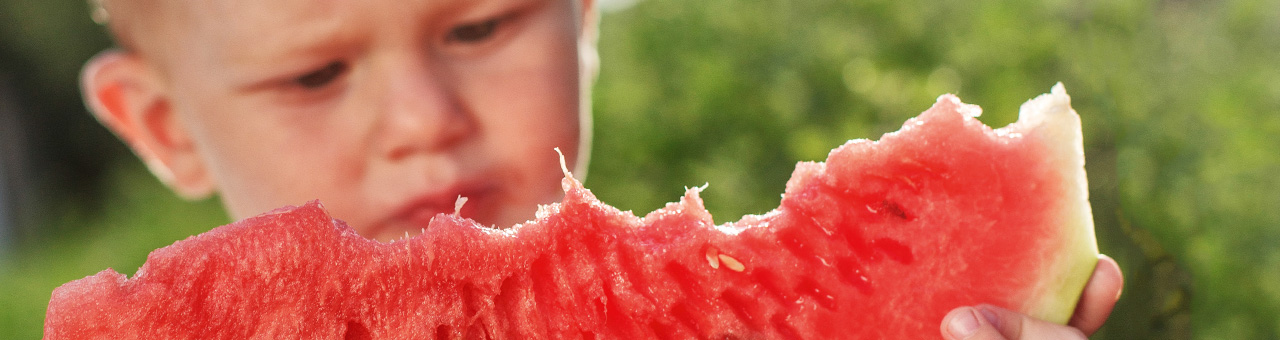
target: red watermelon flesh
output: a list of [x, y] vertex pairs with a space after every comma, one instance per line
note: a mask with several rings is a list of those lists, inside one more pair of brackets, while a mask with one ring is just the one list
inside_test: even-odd
[[153, 252], [132, 279], [109, 269], [54, 290], [45, 325], [45, 339], [262, 339], [647, 338], [937, 339], [941, 318], [954, 306], [991, 303], [1060, 323], [1066, 322], [1097, 258], [1086, 190], [1079, 120], [1060, 85], [1050, 93], [1024, 104], [1018, 123], [994, 131], [973, 118], [981, 111], [946, 94], [930, 109], [879, 141], [853, 140], [831, 152], [826, 163], [799, 163], [777, 210], [717, 226], [702, 205], [698, 188], [688, 190], [683, 198], [641, 218], [601, 203], [575, 179], [566, 175], [564, 202], [542, 207], [535, 220], [506, 229], [491, 229], [454, 215], [439, 214], [421, 235], [386, 243], [366, 239], [328, 215], [320, 203], [284, 208], [209, 231]]

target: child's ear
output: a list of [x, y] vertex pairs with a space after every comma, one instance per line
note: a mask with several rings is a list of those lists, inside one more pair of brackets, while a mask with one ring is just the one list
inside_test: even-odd
[[98, 54], [88, 61], [81, 74], [82, 93], [89, 111], [105, 126], [123, 140], [157, 177], [179, 195], [189, 199], [199, 199], [209, 196], [214, 190], [214, 184], [186, 129], [179, 122], [173, 111], [168, 93], [158, 73], [136, 54], [115, 50], [110, 50]]

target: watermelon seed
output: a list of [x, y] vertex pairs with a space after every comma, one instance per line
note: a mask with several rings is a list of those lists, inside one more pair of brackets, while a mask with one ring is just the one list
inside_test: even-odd
[[708, 247], [705, 254], [706, 259], [711, 267], [715, 269], [719, 268], [721, 263], [718, 256], [724, 256], [719, 254], [717, 249], [713, 247]]
[[[725, 254], [719, 254], [718, 256], [719, 262], [722, 262], [725, 266], [727, 268], [736, 272], [741, 272], [745, 270], [745, 266], [741, 262], [736, 259]], [[716, 268], [717, 266], [712, 265]]]
[[865, 206], [870, 212], [878, 214], [882, 212], [906, 221], [914, 221], [913, 217], [906, 213], [902, 206], [895, 202], [885, 199], [874, 206], [871, 203]]

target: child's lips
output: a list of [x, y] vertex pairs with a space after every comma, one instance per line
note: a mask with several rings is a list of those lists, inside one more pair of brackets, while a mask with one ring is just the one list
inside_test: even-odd
[[454, 213], [460, 196], [468, 199], [458, 212], [461, 216], [478, 220], [482, 223], [489, 219], [490, 202], [497, 189], [495, 184], [480, 180], [460, 182], [445, 189], [420, 195], [409, 199], [403, 204], [393, 211], [389, 218], [379, 225], [377, 230], [371, 230], [374, 237], [386, 233], [411, 232], [415, 233], [427, 227], [431, 219], [442, 213]]

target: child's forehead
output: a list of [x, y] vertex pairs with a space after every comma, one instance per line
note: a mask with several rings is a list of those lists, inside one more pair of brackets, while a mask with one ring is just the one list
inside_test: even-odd
[[[417, 0], [411, 1], [389, 0], [274, 0], [266, 1], [244, 0], [199, 0], [185, 6], [184, 24], [191, 40], [180, 44], [197, 43], [207, 56], [249, 62], [307, 52], [301, 50], [314, 49], [321, 45], [346, 45], [357, 37], [384, 36], [411, 29], [416, 23], [409, 18], [428, 9], [423, 6], [475, 0]], [[396, 22], [396, 25], [387, 25], [388, 21]]]
[[235, 39], [259, 38], [270, 30], [304, 30], [310, 25], [330, 26], [381, 15], [421, 15], [417, 22], [403, 22], [407, 25], [422, 24], [426, 16], [444, 17], [450, 13], [463, 12], [463, 9], [518, 3], [547, 3], [560, 1], [575, 2], [571, 0], [272, 0], [268, 1], [248, 0], [190, 0], [178, 1], [156, 0], [100, 0], [109, 13], [114, 31], [122, 40], [153, 39], [148, 36], [159, 36], [170, 43], [185, 47], [186, 41], [210, 38]]
[[388, 12], [415, 13], [436, 11], [441, 12], [453, 11], [460, 7], [481, 7], [486, 5], [564, 1], [570, 0], [273, 0], [269, 1], [251, 0], [196, 0], [175, 2], [182, 4], [189, 16], [198, 17], [231, 18], [235, 19], [306, 20], [354, 16], [371, 12]]
[[273, 50], [293, 46], [313, 46], [318, 39], [338, 43], [358, 36], [412, 34], [419, 30], [440, 23], [452, 25], [481, 18], [471, 14], [490, 16], [521, 4], [549, 3], [567, 0], [306, 0], [198, 0], [185, 2], [186, 24], [194, 26], [195, 33], [221, 41], [217, 42], [201, 39], [207, 43], [221, 44], [225, 47], [243, 49], [250, 40], [256, 45], [271, 45]]
[[[178, 23], [192, 29], [238, 34], [243, 34], [246, 29], [250, 33], [263, 33], [259, 29], [268, 28], [273, 24], [279, 25], [284, 24], [294, 25], [311, 21], [324, 20], [331, 20], [336, 17], [342, 17], [344, 13], [337, 9], [344, 7], [349, 8], [360, 7], [360, 3], [371, 4], [382, 1], [348, 1], [326, 0], [317, 1], [299, 0], [277, 0], [263, 1], [241, 0], [197, 0], [195, 1], [179, 1]], [[346, 16], [353, 13], [345, 12]]]
[[[280, 20], [295, 20], [334, 15], [334, 9], [341, 7], [351, 8], [378, 3], [382, 0], [358, 1], [332, 0], [278, 0], [264, 1], [242, 0], [198, 0], [194, 1], [181, 1], [187, 15], [191, 17], [224, 18], [240, 21], [265, 19]], [[404, 3], [413, 3], [422, 1], [407, 1]]]
[[[445, 20], [449, 14], [460, 12], [464, 9], [501, 6], [505, 4], [546, 2], [567, 0], [315, 0], [194, 0], [196, 1], [176, 1], [182, 3], [179, 23], [201, 31], [205, 34], [242, 38], [251, 37], [258, 38], [265, 34], [286, 30], [304, 34], [310, 29], [331, 30], [335, 26], [344, 26], [343, 29], [355, 29], [352, 24], [394, 22], [409, 30], [419, 25], [430, 24], [433, 19]], [[398, 26], [384, 25], [393, 28]]]
[[150, 30], [152, 37], [144, 37], [162, 69], [190, 75], [209, 73], [209, 77], [226, 78], [228, 82], [247, 83], [266, 74], [275, 74], [313, 66], [337, 57], [354, 55], [376, 46], [408, 46], [412, 41], [431, 38], [431, 27], [446, 28], [496, 15], [518, 8], [539, 8], [559, 2], [571, 3], [575, 0], [222, 0], [106, 0], [111, 1], [148, 1], [167, 2], [169, 19]]
[[[265, 1], [244, 0], [186, 0], [182, 1], [159, 1], [168, 3], [163, 10], [165, 19], [137, 18], [141, 20], [152, 20], [150, 33], [141, 33], [157, 39], [164, 54], [192, 54], [219, 59], [258, 59], [278, 55], [280, 51], [317, 40], [333, 40], [335, 35], [356, 33], [350, 22], [369, 12], [377, 6], [388, 6], [397, 1], [375, 0], [276, 0]], [[456, 0], [411, 0], [398, 2], [402, 7], [423, 3], [451, 2]], [[106, 0], [111, 1], [154, 1], [150, 0]]]

